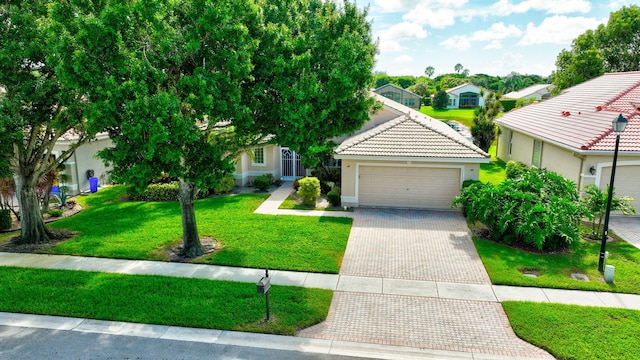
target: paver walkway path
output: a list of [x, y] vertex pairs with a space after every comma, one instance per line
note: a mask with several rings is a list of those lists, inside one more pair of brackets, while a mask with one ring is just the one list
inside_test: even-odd
[[[519, 339], [513, 332], [501, 305], [493, 302], [372, 293], [349, 291], [349, 287], [342, 287], [342, 291], [335, 292], [328, 318], [325, 322], [300, 332], [299, 336], [315, 338], [389, 345], [405, 346], [501, 356], [544, 359], [552, 358], [549, 354]], [[346, 276], [370, 277], [387, 279], [418, 280], [428, 282], [462, 283], [483, 286], [491, 283], [474, 247], [466, 224], [462, 216], [456, 212], [418, 211], [382, 209], [357, 209], [354, 215], [354, 221], [340, 273], [341, 277]]]

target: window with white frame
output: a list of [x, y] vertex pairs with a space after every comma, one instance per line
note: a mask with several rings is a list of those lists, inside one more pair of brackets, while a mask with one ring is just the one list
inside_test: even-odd
[[508, 152], [508, 156], [510, 156], [512, 155], [513, 139], [513, 131], [509, 131], [509, 135]]
[[255, 148], [254, 151], [254, 157], [251, 165], [255, 165], [262, 166], [266, 165], [265, 158], [265, 153], [264, 148]]
[[537, 140], [534, 140], [533, 149], [532, 162], [532, 166], [537, 167], [539, 168], [541, 163], [541, 157], [542, 145], [541, 141]]

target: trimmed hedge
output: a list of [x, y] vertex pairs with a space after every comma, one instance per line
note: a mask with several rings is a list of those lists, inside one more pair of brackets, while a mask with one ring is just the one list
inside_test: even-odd
[[11, 212], [7, 209], [0, 209], [0, 230], [3, 230], [10, 229], [12, 224]]
[[132, 201], [178, 201], [179, 185], [177, 182], [162, 184], [149, 184], [142, 194], [136, 194], [128, 190], [129, 198]]
[[270, 188], [272, 179], [272, 176], [266, 175], [263, 175], [256, 177], [253, 182], [253, 186], [260, 191], [266, 191]]
[[516, 99], [501, 99], [500, 102], [503, 108], [504, 112], [508, 112], [516, 107], [517, 101]]
[[332, 206], [340, 206], [341, 204], [340, 187], [334, 185], [331, 190], [331, 191], [328, 192], [327, 197], [329, 201]]

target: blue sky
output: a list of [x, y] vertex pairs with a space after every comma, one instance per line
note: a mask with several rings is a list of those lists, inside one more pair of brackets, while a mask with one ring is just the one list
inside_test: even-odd
[[572, 40], [589, 29], [595, 29], [599, 24], [607, 22], [610, 12], [638, 2], [609, 0], [592, 1], [582, 0], [357, 0], [358, 7], [369, 5], [369, 18], [372, 22], [373, 37], [380, 41], [375, 70], [385, 72], [390, 75], [422, 75], [427, 66], [435, 67], [435, 75], [453, 72], [455, 65], [459, 63], [472, 74], [484, 73], [491, 75], [503, 76], [513, 71], [522, 74], [550, 75], [555, 68], [555, 60], [561, 49], [570, 49]]

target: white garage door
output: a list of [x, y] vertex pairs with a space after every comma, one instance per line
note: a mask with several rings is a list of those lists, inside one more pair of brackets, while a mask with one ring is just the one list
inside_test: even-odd
[[[614, 183], [614, 187], [616, 192], [616, 196], [632, 196], [635, 200], [634, 204], [638, 214], [640, 214], [640, 166], [635, 165], [629, 166], [622, 166], [618, 165], [616, 168], [616, 173]], [[601, 188], [604, 190], [607, 184], [609, 184], [611, 175], [611, 167], [603, 168], [601, 179]]]
[[378, 206], [412, 208], [450, 209], [452, 199], [460, 193], [461, 169], [441, 168], [409, 167], [393, 167], [361, 166], [359, 172], [358, 202], [360, 206]]

